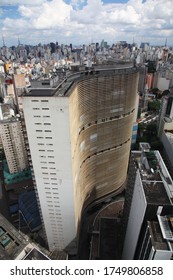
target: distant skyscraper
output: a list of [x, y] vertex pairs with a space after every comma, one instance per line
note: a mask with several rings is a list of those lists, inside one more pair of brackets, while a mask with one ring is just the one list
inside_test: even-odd
[[96, 51], [99, 51], [99, 43], [97, 41], [96, 46]]
[[23, 101], [23, 107], [32, 161], [41, 213], [50, 250], [56, 248], [60, 250], [64, 249], [75, 237], [79, 229], [83, 210], [92, 203], [108, 195], [113, 195], [117, 194], [123, 190], [123, 185], [126, 181], [128, 162], [131, 143], [133, 121], [137, 96], [138, 76], [137, 70], [131, 67], [109, 68], [102, 67], [102, 69], [96, 68], [92, 71], [85, 71], [78, 73], [72, 75], [60, 86], [55, 89], [34, 89], [22, 97]]

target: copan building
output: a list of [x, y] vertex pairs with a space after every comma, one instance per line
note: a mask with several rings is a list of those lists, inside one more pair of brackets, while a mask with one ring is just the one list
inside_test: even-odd
[[123, 188], [126, 180], [131, 142], [132, 128], [137, 94], [138, 82], [138, 72], [136, 68], [119, 65], [116, 66], [97, 68], [74, 73], [68, 77], [55, 88], [42, 88], [32, 89], [22, 97], [23, 108], [32, 160], [36, 189], [41, 214], [47, 238], [49, 249], [52, 250], [56, 248], [62, 251], [74, 238], [79, 230], [82, 212], [88, 206], [92, 203], [110, 194], [115, 194], [120, 192]]

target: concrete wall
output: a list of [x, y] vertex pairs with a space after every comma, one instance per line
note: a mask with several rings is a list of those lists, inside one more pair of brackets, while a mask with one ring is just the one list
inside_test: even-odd
[[[88, 204], [109, 194], [118, 192], [121, 188], [126, 179], [132, 135], [132, 128], [136, 104], [138, 80], [138, 74], [136, 70], [132, 69], [128, 71], [122, 69], [119, 71], [95, 75], [87, 77], [83, 77], [80, 81], [76, 82], [66, 95], [67, 97], [54, 96], [48, 97], [23, 97], [23, 106], [26, 125], [39, 198], [50, 249], [56, 246], [60, 249], [64, 248], [70, 239], [72, 240], [75, 235], [75, 228], [74, 224], [79, 225], [82, 211]], [[53, 182], [57, 183], [57, 189], [59, 200], [59, 212], [62, 219], [62, 238], [57, 234], [58, 226], [52, 232], [51, 219], [51, 215], [58, 222], [54, 207], [55, 201], [53, 197]], [[54, 174], [51, 178], [51, 171], [49, 169], [55, 166]], [[56, 163], [51, 166], [49, 156], [53, 156], [52, 160]], [[49, 204], [53, 205], [54, 212], [49, 210]], [[47, 136], [52, 138], [47, 140]], [[49, 129], [49, 133], [45, 132]]]
[[72, 150], [73, 177], [75, 197], [75, 205], [76, 217], [80, 220], [81, 211], [83, 207], [108, 194], [118, 192], [126, 180], [132, 133], [132, 128], [136, 104], [137, 92], [138, 73], [134, 72], [126, 75], [122, 74], [102, 75], [82, 80], [76, 86], [69, 97], [70, 113], [70, 122]]
[[127, 228], [126, 233], [123, 250], [122, 259], [127, 260], [132, 260], [134, 257], [135, 252], [138, 240], [145, 213], [147, 204], [140, 177], [139, 170], [137, 172], [135, 184], [130, 212]]
[[170, 142], [165, 132], [164, 131], [161, 137], [161, 140], [163, 144], [167, 154], [172, 165], [173, 167], [173, 146]]
[[167, 78], [162, 77], [158, 77], [157, 86], [158, 89], [162, 91], [170, 89], [169, 88], [170, 80], [165, 79]]
[[41, 97], [23, 97], [23, 107], [31, 155], [35, 177], [38, 195], [47, 238], [50, 251], [55, 249], [62, 250], [75, 238], [76, 232], [74, 210], [74, 201], [72, 177], [71, 146], [69, 123], [69, 111], [68, 98], [59, 98], [53, 97], [49, 98]]

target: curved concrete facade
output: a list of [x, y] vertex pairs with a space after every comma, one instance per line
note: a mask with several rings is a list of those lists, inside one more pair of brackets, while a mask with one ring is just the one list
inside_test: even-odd
[[116, 193], [122, 186], [126, 179], [130, 148], [131, 144], [132, 126], [136, 102], [138, 81], [138, 74], [136, 69], [126, 69], [116, 70], [112, 73], [108, 72], [101, 72], [97, 75], [86, 77], [76, 83], [69, 96], [70, 127], [72, 154], [73, 177], [75, 206], [75, 210], [77, 221], [79, 220], [83, 206], [85, 207], [96, 200], [111, 193]]
[[130, 148], [131, 144], [132, 126], [136, 102], [138, 79], [137, 69], [129, 68], [121, 69], [102, 69], [93, 71], [85, 71], [76, 73], [68, 77], [56, 89], [33, 89], [22, 97], [23, 108], [33, 168], [35, 186], [39, 203], [41, 216], [43, 221], [50, 251], [55, 249], [62, 250], [74, 239], [79, 230], [81, 218], [84, 210], [92, 203], [110, 194], [116, 195], [121, 190], [126, 179]]

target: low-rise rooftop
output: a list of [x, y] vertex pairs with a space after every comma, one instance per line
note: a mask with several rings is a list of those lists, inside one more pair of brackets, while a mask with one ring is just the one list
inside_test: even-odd
[[165, 251], [170, 250], [168, 242], [166, 242], [166, 241], [163, 237], [158, 221], [149, 221], [146, 223], [148, 223], [150, 234], [152, 241], [152, 243], [155, 249], [158, 250], [163, 250]]
[[0, 259], [3, 260], [12, 259], [16, 259], [19, 254], [21, 253], [29, 242], [28, 242], [27, 238], [14, 228], [10, 222], [8, 222], [0, 213]]
[[146, 198], [148, 203], [160, 205], [173, 204], [173, 183], [168, 171], [159, 152], [157, 151], [151, 151], [153, 150], [148, 151], [148, 147], [146, 153], [144, 150], [136, 152], [133, 153], [134, 159], [139, 170], [142, 183]]

